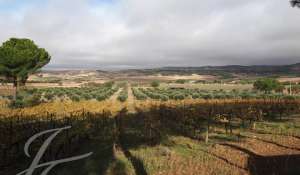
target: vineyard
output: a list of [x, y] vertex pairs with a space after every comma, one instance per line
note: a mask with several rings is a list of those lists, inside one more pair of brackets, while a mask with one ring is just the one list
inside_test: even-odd
[[208, 99], [206, 100], [213, 99], [300, 99], [300, 95], [293, 95], [293, 96], [281, 93], [270, 93], [268, 94], [261, 92], [253, 90], [252, 91], [248, 90], [242, 90], [244, 91], [236, 90], [227, 91], [220, 89], [222, 90], [213, 90], [213, 91], [198, 89], [190, 89], [184, 88], [180, 89], [164, 88], [133, 88], [133, 91], [135, 96], [138, 100], [142, 100], [147, 99], [147, 97], [151, 98], [152, 99], [166, 101], [171, 99], [172, 100], [195, 99]]
[[[117, 100], [121, 102], [127, 101], [128, 97], [128, 84], [124, 82], [115, 85], [112, 81], [104, 84], [88, 84], [82, 87], [66, 88], [61, 87], [51, 88], [28, 88], [20, 89], [17, 96], [17, 100], [11, 103], [11, 107], [17, 108], [30, 107], [45, 103], [60, 101], [71, 101], [75, 102], [86, 101], [96, 101], [100, 102], [105, 100], [109, 100], [115, 93], [117, 96]], [[300, 99], [300, 95], [294, 91], [292, 92], [296, 94], [289, 95], [289, 93], [275, 92], [266, 93], [254, 89], [248, 90], [250, 89], [242, 90], [241, 89], [225, 90], [221, 89], [217, 90], [206, 90], [199, 88], [168, 88], [158, 87], [154, 88], [144, 87], [131, 87], [130, 89], [136, 99], [140, 101], [147, 100], [161, 101], [178, 100], [187, 100], [191, 99], [196, 100], [217, 100], [234, 99], [238, 100], [257, 99], [285, 99], [287, 100]], [[12, 96], [2, 96], [1, 99], [12, 100]]]
[[[290, 156], [300, 154], [300, 122], [296, 116], [300, 113], [300, 101], [288, 99], [254, 99], [250, 100], [237, 99], [233, 100], [194, 100], [190, 103], [186, 102], [182, 103], [164, 102], [152, 105], [147, 108], [136, 106], [136, 113], [127, 113], [126, 107], [115, 114], [107, 110], [95, 113], [84, 111], [72, 112], [65, 116], [56, 117], [57, 114], [39, 112], [39, 115], [29, 115], [25, 113], [8, 117], [2, 116], [0, 120], [1, 159], [0, 166], [7, 175], [18, 173], [14, 171], [27, 167], [28, 163], [24, 162], [23, 146], [27, 139], [34, 134], [44, 130], [66, 126], [72, 126], [71, 130], [62, 133], [48, 151], [45, 157], [46, 160], [55, 159], [71, 155], [93, 151], [94, 155], [88, 160], [75, 163], [67, 168], [59, 167], [52, 173], [65, 175], [94, 173], [99, 174], [146, 174], [257, 174], [265, 172], [276, 172], [279, 165], [282, 171], [296, 171], [294, 165], [298, 158]], [[257, 162], [268, 159], [275, 154], [291, 155], [287, 158], [276, 158], [272, 165], [261, 165]], [[134, 95], [145, 91], [133, 88]], [[38, 149], [42, 141], [35, 143], [34, 149]], [[12, 168], [16, 161], [20, 165], [16, 168]], [[290, 164], [280, 164], [283, 159]], [[32, 152], [36, 152], [33, 148]]]
[[[60, 101], [64, 101], [68, 100], [76, 102], [83, 100], [93, 100], [102, 101], [107, 99], [117, 92], [119, 87], [117, 86], [113, 86], [113, 84], [105, 84], [103, 85], [86, 87], [74, 88], [51, 88], [29, 89], [24, 89], [19, 91], [18, 94], [17, 99], [13, 104], [14, 107], [22, 107], [33, 106], [37, 105], [41, 103], [51, 102], [59, 100]], [[6, 98], [10, 99], [13, 97], [9, 96]]]
[[128, 90], [127, 85], [126, 88], [125, 86], [119, 94], [118, 99], [118, 100], [122, 102], [125, 102], [128, 98]]
[[[101, 138], [101, 141], [108, 143], [113, 133], [110, 129], [113, 128], [113, 123], [110, 118], [111, 113], [106, 111], [97, 114], [85, 113], [84, 111], [71, 114], [70, 117], [58, 118], [52, 114], [45, 114], [42, 116], [17, 116], [6, 118], [1, 118], [1, 122], [0, 127], [1, 131], [0, 138], [2, 140], [1, 145], [1, 158], [0, 165], [1, 169], [11, 166], [17, 162], [20, 167], [21, 168], [28, 166], [28, 162], [18, 162], [20, 160], [26, 160], [23, 154], [23, 147], [28, 138], [35, 134], [46, 130], [51, 129], [69, 126], [73, 126], [71, 130], [67, 130], [51, 146], [47, 151], [44, 158], [45, 159], [61, 158], [70, 154], [81, 148], [81, 144], [90, 140], [94, 137]], [[17, 169], [10, 169], [4, 172], [4, 174], [16, 174]], [[35, 149], [39, 147], [38, 145], [42, 143], [41, 139], [40, 141], [34, 143], [32, 151], [36, 151]]]

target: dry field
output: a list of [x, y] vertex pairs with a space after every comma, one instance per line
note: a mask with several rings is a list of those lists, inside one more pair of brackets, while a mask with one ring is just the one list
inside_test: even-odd
[[147, 76], [144, 78], [153, 79], [162, 80], [166, 81], [183, 80], [212, 80], [216, 79], [216, 77], [211, 75], [203, 75], [194, 74], [190, 75], [184, 75], [186, 76], [180, 75], [164, 76], [163, 75], [151, 76]]
[[221, 90], [221, 89], [226, 91], [237, 90], [251, 90], [253, 89], [253, 85], [251, 84], [191, 84], [193, 83], [179, 84], [172, 83], [168, 84], [162, 84], [162, 87], [170, 88], [188, 88], [192, 89], [209, 90]]
[[291, 77], [293, 78], [289, 77], [282, 77], [277, 79], [281, 82], [287, 82], [300, 83], [300, 77]]
[[216, 78], [215, 76], [207, 75], [201, 75], [193, 74], [188, 76], [178, 75], [167, 76], [163, 75], [127, 75], [121, 76], [123, 75], [118, 75], [114, 77], [114, 80], [118, 81], [122, 81], [126, 80], [132, 82], [141, 83], [146, 82], [150, 82], [154, 80], [158, 80], [164, 82], [168, 81], [185, 80], [191, 80], [195, 81], [200, 80], [215, 80]]

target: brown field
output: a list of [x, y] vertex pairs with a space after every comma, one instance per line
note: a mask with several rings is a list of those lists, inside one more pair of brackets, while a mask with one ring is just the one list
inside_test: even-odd
[[131, 75], [119, 76], [119, 75], [112, 78], [112, 80], [119, 81], [123, 81], [125, 80], [134, 83], [148, 83], [154, 80], [158, 80], [162, 82], [166, 82], [180, 80], [190, 80], [194, 81], [201, 80], [212, 80], [216, 79], [216, 77], [208, 75], [200, 75], [192, 74], [194, 75], [186, 76], [176, 75], [172, 76], [154, 75], [149, 76], [147, 75]]
[[277, 79], [281, 82], [287, 82], [300, 83], [300, 77], [291, 77], [293, 78], [289, 77], [282, 77]]
[[253, 89], [253, 85], [251, 84], [216, 84], [203, 84], [199, 83], [195, 84], [191, 83], [181, 84], [170, 83], [168, 84], [162, 84], [162, 87], [173, 88], [188, 88], [195, 89], [195, 88], [203, 90], [219, 90], [221, 89], [230, 91], [231, 90], [249, 90]]

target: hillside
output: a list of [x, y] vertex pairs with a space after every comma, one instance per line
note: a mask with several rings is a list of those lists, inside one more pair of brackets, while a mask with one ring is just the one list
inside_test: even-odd
[[209, 75], [218, 74], [231, 73], [242, 74], [263, 75], [299, 75], [300, 73], [300, 63], [296, 63], [298, 64], [288, 65], [281, 65], [277, 66], [273, 65], [261, 65], [245, 66], [237, 65], [217, 66], [213, 66], [191, 67], [166, 67], [154, 69], [150, 69], [142, 70], [140, 71], [147, 74], [155, 73], [166, 74], [189, 74], [193, 73], [200, 74], [211, 74]]

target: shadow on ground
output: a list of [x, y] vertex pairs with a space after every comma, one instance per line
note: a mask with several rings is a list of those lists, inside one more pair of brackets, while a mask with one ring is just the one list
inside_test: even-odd
[[[48, 174], [59, 175], [106, 175], [110, 165], [116, 162], [115, 152], [117, 146], [123, 152], [126, 157], [131, 163], [134, 169], [136, 175], [148, 175], [147, 170], [142, 160], [132, 154], [131, 150], [137, 149], [141, 146], [155, 146], [162, 143], [165, 143], [168, 136], [184, 136], [195, 139], [199, 139], [195, 136], [204, 132], [207, 125], [206, 119], [200, 117], [191, 119], [190, 115], [194, 115], [193, 110], [189, 115], [187, 110], [182, 114], [178, 111], [166, 108], [155, 108], [148, 111], [138, 111], [135, 113], [128, 113], [126, 109], [121, 110], [115, 117], [96, 117], [88, 123], [84, 123], [84, 127], [88, 128], [85, 139], [76, 146], [79, 148], [70, 155], [74, 156], [79, 155], [84, 153], [93, 152], [92, 156], [83, 160], [67, 163], [59, 166], [54, 169]], [[223, 145], [243, 152], [249, 155], [248, 165], [247, 170], [253, 175], [265, 175], [272, 174], [279, 175], [287, 174], [289, 175], [300, 174], [299, 168], [300, 162], [300, 155], [264, 156], [258, 155], [244, 148], [230, 144], [223, 144]], [[226, 141], [234, 141], [242, 138], [225, 138], [220, 137], [215, 139]], [[118, 174], [126, 175], [127, 173], [123, 166], [119, 166]], [[226, 162], [228, 160], [222, 160]]]

